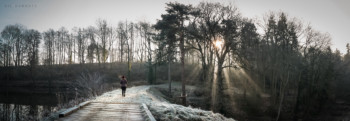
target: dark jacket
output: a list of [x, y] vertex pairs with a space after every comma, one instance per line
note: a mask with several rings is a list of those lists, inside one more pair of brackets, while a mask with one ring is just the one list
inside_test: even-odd
[[127, 87], [127, 80], [126, 79], [123, 79], [120, 81], [121, 87]]

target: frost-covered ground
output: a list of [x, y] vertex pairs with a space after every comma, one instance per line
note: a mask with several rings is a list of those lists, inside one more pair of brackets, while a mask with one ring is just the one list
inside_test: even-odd
[[172, 104], [163, 98], [161, 93], [154, 89], [152, 89], [152, 86], [137, 86], [135, 87], [127, 88], [126, 93], [126, 97], [121, 97], [121, 88], [113, 91], [107, 92], [91, 101], [93, 102], [116, 103], [145, 103], [153, 115], [157, 120], [168, 121], [181, 121], [185, 120], [194, 121], [235, 121], [231, 118], [227, 118], [218, 113], [214, 113], [210, 111], [205, 111], [200, 109], [182, 106], [183, 105]]

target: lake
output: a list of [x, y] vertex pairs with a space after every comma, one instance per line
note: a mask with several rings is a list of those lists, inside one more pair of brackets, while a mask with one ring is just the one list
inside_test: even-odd
[[[55, 112], [63, 108], [69, 107], [74, 105], [74, 99], [82, 99], [75, 91], [69, 90], [59, 91], [55, 90], [50, 93], [43, 92], [39, 93], [35, 91], [10, 91], [6, 89], [1, 89], [0, 94], [0, 120], [3, 121], [29, 121], [27, 120], [34, 121], [41, 120], [51, 115], [51, 113]], [[16, 89], [19, 90], [29, 90], [27, 89]]]

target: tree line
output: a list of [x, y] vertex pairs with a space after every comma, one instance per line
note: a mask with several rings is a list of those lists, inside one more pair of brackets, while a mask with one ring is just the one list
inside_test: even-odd
[[130, 55], [130, 60], [140, 61], [142, 62], [146, 60], [147, 56], [146, 50], [151, 47], [146, 42], [151, 40], [151, 33], [152, 29], [150, 24], [146, 22], [135, 23], [126, 21], [124, 22], [119, 22], [118, 27], [113, 27], [109, 25], [106, 20], [98, 19], [95, 26], [90, 26], [86, 28], [79, 28], [75, 27], [69, 32], [64, 26], [57, 30], [50, 29], [41, 33], [39, 31], [32, 29], [28, 29], [23, 25], [18, 24], [12, 25], [8, 25], [1, 31], [1, 65], [5, 67], [10, 66], [20, 66], [31, 65], [30, 60], [34, 59], [36, 64], [47, 65], [57, 64], [90, 63], [123, 62], [128, 61]]
[[[169, 63], [169, 68], [172, 61], [176, 59], [175, 54], [179, 53], [183, 70], [185, 61], [184, 58], [188, 61], [194, 58], [201, 67], [198, 83], [201, 87], [208, 88], [204, 91], [208, 96], [204, 102], [210, 102], [208, 109], [221, 113], [227, 116], [231, 116], [235, 115], [233, 102], [234, 92], [229, 89], [234, 86], [230, 83], [234, 80], [248, 83], [244, 85], [243, 104], [248, 102], [246, 89], [250, 88], [250, 96], [255, 92], [258, 103], [263, 95], [268, 95], [269, 99], [269, 104], [270, 117], [275, 120], [281, 120], [282, 113], [286, 117], [291, 117], [296, 120], [301, 119], [306, 119], [313, 115], [325, 110], [330, 101], [334, 101], [336, 92], [334, 92], [341, 80], [345, 81], [349, 81], [344, 73], [349, 70], [349, 52], [350, 48], [347, 44], [347, 53], [343, 56], [340, 51], [331, 49], [331, 38], [329, 34], [317, 31], [309, 24], [304, 24], [299, 18], [289, 17], [285, 12], [271, 12], [264, 15], [261, 19], [253, 20], [242, 16], [237, 7], [231, 4], [227, 5], [219, 3], [209, 3], [203, 2], [195, 6], [178, 3], [168, 3], [166, 9], [166, 14], [162, 14], [161, 17], [154, 26], [158, 32], [156, 41], [161, 43], [158, 49], [161, 50], [157, 55], [157, 59]], [[182, 76], [183, 85], [182, 92], [182, 96], [186, 97], [186, 92], [184, 85], [186, 78]], [[236, 75], [232, 74], [239, 70], [243, 70], [243, 75]], [[191, 55], [186, 58], [186, 54]], [[186, 104], [185, 99], [182, 104]], [[259, 110], [259, 106], [254, 108]], [[228, 76], [224, 75], [228, 72]]]
[[[30, 29], [18, 24], [6, 26], [1, 32], [0, 63], [3, 67], [17, 66], [28, 66], [34, 69], [38, 65], [52, 65], [96, 63], [101, 64], [116, 62], [128, 63], [128, 76], [130, 77], [132, 62], [144, 62], [148, 69], [148, 80], [152, 80], [153, 71], [157, 64], [168, 64], [169, 95], [171, 92], [171, 63], [180, 63], [182, 87], [181, 99], [183, 104], [187, 104], [185, 85], [188, 81], [184, 73], [185, 65], [189, 63], [197, 63], [200, 68], [199, 76], [197, 81], [198, 85], [207, 88], [203, 91], [207, 94], [205, 101], [209, 104], [207, 108], [228, 116], [235, 116], [233, 103], [234, 99], [231, 82], [238, 81], [246, 84], [242, 88], [244, 92], [243, 97], [238, 97], [245, 103], [249, 102], [249, 96], [256, 95], [258, 101], [264, 94], [269, 96], [268, 107], [274, 120], [281, 120], [281, 116], [287, 115], [296, 119], [304, 119], [324, 109], [324, 105], [329, 103], [334, 97], [334, 91], [339, 81], [349, 80], [346, 75], [350, 73], [350, 46], [347, 44], [347, 53], [343, 55], [337, 50], [331, 50], [331, 35], [316, 30], [309, 24], [305, 24], [297, 18], [289, 17], [285, 12], [270, 12], [255, 20], [244, 17], [239, 11], [238, 7], [231, 4], [226, 5], [221, 3], [202, 2], [197, 5], [187, 5], [175, 2], [166, 3], [166, 13], [153, 25], [146, 22], [138, 22], [120, 21], [117, 27], [113, 27], [105, 20], [100, 19], [96, 21], [96, 25], [85, 28], [74, 28], [70, 31], [63, 27], [57, 30], [50, 29], [41, 33], [36, 30]], [[241, 75], [235, 75], [238, 71]]]
[[132, 68], [131, 62], [144, 62], [150, 59], [151, 46], [150, 42], [152, 39], [152, 28], [150, 24], [146, 22], [140, 22], [136, 23], [125, 21], [119, 22], [118, 27], [112, 27], [106, 20], [98, 19], [96, 22], [96, 26], [91, 26], [84, 28], [75, 27], [70, 31], [63, 27], [57, 30], [50, 29], [41, 33], [39, 31], [32, 29], [28, 29], [23, 25], [18, 24], [12, 25], [8, 25], [1, 31], [1, 53], [0, 55], [1, 59], [0, 63], [2, 67], [12, 67], [27, 66], [34, 67], [37, 65], [53, 65], [74, 64], [97, 63], [101, 64], [108, 62], [128, 62], [128, 67]]

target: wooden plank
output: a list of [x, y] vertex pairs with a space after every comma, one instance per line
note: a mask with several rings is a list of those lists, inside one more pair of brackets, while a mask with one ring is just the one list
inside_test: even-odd
[[129, 104], [136, 105], [140, 105], [140, 103], [125, 103], [111, 102], [90, 102], [93, 103], [98, 103], [111, 104]]
[[60, 113], [59, 114], [60, 119], [62, 117], [64, 117], [70, 114], [79, 109], [79, 106], [75, 106], [73, 107], [68, 109]]
[[58, 121], [99, 121], [103, 120], [104, 121], [143, 121], [145, 120], [142, 114], [145, 113], [141, 111], [140, 104], [135, 104], [107, 103], [97, 103], [93, 102], [86, 106], [85, 106], [79, 110], [65, 117], [59, 119]]
[[79, 104], [79, 108], [83, 108], [81, 107], [85, 106], [91, 102], [89, 101], [87, 101]]
[[87, 101], [82, 103], [81, 103], [76, 106], [70, 108], [60, 113], [59, 114], [59, 118], [64, 117], [72, 113], [85, 106], [89, 104], [90, 102], [91, 101]]
[[147, 106], [143, 103], [142, 104], [144, 109], [147, 115], [150, 120], [151, 121], [156, 121], [152, 114], [149, 110]]

